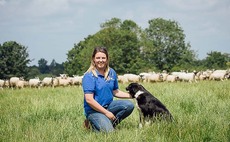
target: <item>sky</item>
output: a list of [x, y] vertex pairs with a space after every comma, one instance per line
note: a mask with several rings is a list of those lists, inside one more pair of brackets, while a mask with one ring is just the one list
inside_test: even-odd
[[0, 45], [7, 41], [14, 41], [26, 47], [29, 54], [29, 59], [33, 60], [29, 65], [38, 65], [38, 61], [42, 58], [46, 59], [49, 65], [53, 59], [58, 63], [61, 63], [67, 61], [67, 53], [78, 43], [89, 35], [93, 35], [100, 30], [100, 24], [101, 24], [116, 17], [122, 20], [132, 20], [143, 29], [148, 28], [148, 21], [157, 18], [162, 18], [166, 20], [173, 20], [179, 23], [180, 27], [184, 30], [184, 34], [186, 35], [185, 42], [191, 44], [191, 50], [194, 50], [197, 55], [198, 59], [203, 59], [212, 51], [217, 51], [223, 53], [230, 53], [230, 0], [0, 0]]

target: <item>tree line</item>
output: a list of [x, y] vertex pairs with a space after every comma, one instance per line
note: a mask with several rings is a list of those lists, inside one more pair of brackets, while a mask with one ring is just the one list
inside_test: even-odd
[[230, 67], [230, 53], [223, 53], [216, 51], [212, 51], [208, 53], [206, 58], [201, 60], [197, 59], [196, 51], [191, 50], [191, 44], [185, 42], [185, 35], [183, 30], [179, 23], [175, 21], [158, 18], [149, 20], [147, 29], [143, 29], [137, 25], [133, 20], [122, 20], [118, 18], [113, 18], [100, 25], [101, 29], [96, 33], [88, 36], [78, 43], [74, 44], [74, 46], [67, 54], [67, 60], [60, 64], [53, 59], [50, 65], [47, 65], [48, 61], [42, 58], [38, 61], [38, 66], [27, 66], [31, 61], [28, 57], [27, 47], [21, 45], [15, 41], [8, 41], [0, 45], [0, 78], [7, 79], [13, 76], [23, 76], [27, 78], [32, 78], [36, 76], [57, 76], [61, 73], [66, 73], [70, 75], [82, 75], [88, 68], [90, 64], [91, 56], [94, 47], [99, 46], [107, 47], [110, 57], [110, 66], [116, 70], [118, 74], [131, 73], [137, 74], [141, 72], [158, 71], [167, 70], [165, 71], [194, 70], [217, 69], [226, 69]]

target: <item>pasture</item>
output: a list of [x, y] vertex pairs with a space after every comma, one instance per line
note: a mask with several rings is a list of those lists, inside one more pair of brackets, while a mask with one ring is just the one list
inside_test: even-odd
[[[28, 88], [12, 90], [8, 89], [0, 90], [0, 142], [11, 142], [15, 141], [20, 142], [35, 142], [39, 141], [44, 142], [61, 142], [65, 141], [72, 142], [120, 142], [151, 142], [155, 141], [160, 142], [194, 142], [207, 141], [218, 142], [216, 141], [226, 142], [230, 141], [230, 80], [226, 81], [203, 81], [196, 83], [179, 82], [175, 83], [168, 83], [164, 82], [158, 83], [142, 83], [147, 90], [152, 93], [165, 104], [174, 117], [175, 122], [169, 123], [163, 121], [154, 123], [153, 125], [138, 129], [139, 116], [136, 107], [130, 116], [119, 124], [115, 131], [111, 133], [96, 133], [92, 131], [84, 129], [82, 124], [84, 119], [83, 110], [83, 97], [82, 88], [77, 86], [72, 87], [44, 88], [39, 89], [33, 88]], [[120, 84], [120, 89], [123, 91], [128, 84]]]

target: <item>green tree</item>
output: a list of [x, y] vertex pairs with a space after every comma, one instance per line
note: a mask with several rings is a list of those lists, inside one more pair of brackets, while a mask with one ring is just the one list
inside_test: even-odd
[[[186, 45], [185, 42], [185, 34], [184, 34], [182, 29], [176, 21], [166, 20], [165, 20], [161, 18], [159, 18], [155, 19], [149, 20], [149, 27], [145, 29], [146, 35], [146, 39], [152, 43], [151, 46], [148, 41], [148, 46], [143, 48], [146, 60], [157, 67], [160, 70], [170, 70], [182, 60], [186, 59], [187, 60], [194, 60], [193, 57], [194, 53], [190, 50], [190, 46]], [[190, 59], [185, 55], [189, 55]]]
[[53, 59], [50, 65], [49, 66], [49, 70], [51, 74], [55, 76], [59, 76], [60, 74], [64, 72], [64, 66], [63, 65], [58, 63]]
[[[186, 70], [190, 71], [199, 70], [198, 64], [196, 63], [200, 63], [196, 60], [195, 52], [193, 50], [185, 50], [184, 50], [182, 55], [181, 53], [181, 60], [179, 60], [177, 64], [173, 66], [172, 70], [177, 71], [182, 70]], [[188, 49], [190, 49], [190, 47], [191, 47], [189, 43], [187, 45]]]
[[42, 57], [39, 61], [38, 59], [38, 67], [40, 71], [42, 74], [49, 73], [49, 68], [47, 64], [49, 62], [43, 58]]
[[[116, 18], [112, 18], [111, 21], [108, 21], [103, 25], [107, 25], [102, 27], [103, 28], [99, 33], [98, 31], [97, 36], [104, 40], [101, 41], [104, 46], [105, 44], [107, 48], [108, 46], [110, 57], [110, 66], [114, 68], [117, 72], [121, 74], [128, 73], [139, 73], [142, 68], [142, 63], [140, 56], [140, 44], [139, 35], [141, 34], [141, 30], [136, 23], [130, 20], [126, 20], [122, 22]], [[110, 26], [109, 23], [113, 23]], [[112, 21], [116, 21], [114, 22], [110, 22]], [[118, 24], [113, 24], [116, 23]]]
[[207, 53], [207, 56], [204, 61], [204, 66], [209, 69], [227, 69], [228, 66], [227, 65], [228, 62], [230, 62], [230, 54], [225, 53], [221, 54], [223, 53], [216, 51], [212, 51], [209, 53]]
[[141, 68], [141, 64], [140, 51], [140, 47], [138, 35], [140, 35], [140, 29], [135, 22], [126, 19], [123, 23], [119, 18], [112, 18], [111, 20], [107, 21], [101, 25], [101, 30], [95, 34], [88, 36], [85, 40], [75, 44], [74, 48], [69, 51], [67, 55], [68, 57], [65, 63], [65, 69], [68, 74], [81, 74], [85, 72], [88, 68], [90, 63], [91, 55], [94, 47], [99, 46], [103, 46], [108, 48], [110, 59], [110, 66], [114, 68], [120, 74], [129, 72], [132, 73], [138, 73]]
[[29, 68], [28, 74], [28, 78], [33, 78], [37, 77], [41, 74], [40, 71], [37, 66], [34, 65], [34, 66], [27, 67]]
[[14, 41], [7, 41], [9, 42], [4, 42], [3, 45], [0, 45], [0, 78], [4, 79], [8, 79], [13, 76], [24, 77], [26, 78], [27, 76], [28, 71], [27, 64], [32, 60], [28, 59], [29, 55], [27, 51], [27, 47], [24, 46]]

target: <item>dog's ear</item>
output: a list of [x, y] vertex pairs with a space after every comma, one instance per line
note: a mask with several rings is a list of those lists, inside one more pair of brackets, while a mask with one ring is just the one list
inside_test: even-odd
[[136, 86], [134, 83], [130, 83], [126, 88], [126, 89], [132, 97], [133, 99], [136, 92], [137, 87]]
[[132, 89], [135, 93], [140, 90], [141, 90], [141, 85], [136, 83], [133, 83], [131, 89], [132, 87]]

